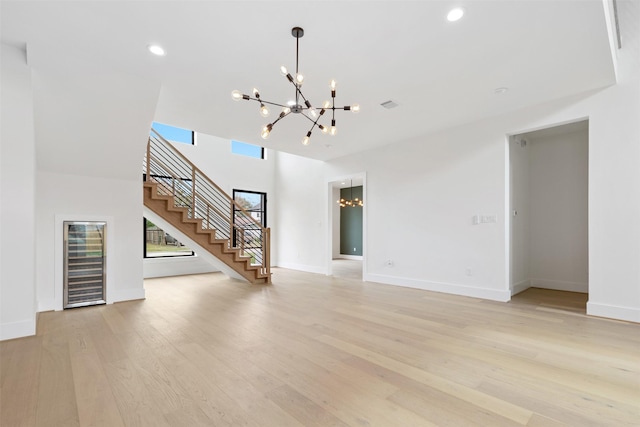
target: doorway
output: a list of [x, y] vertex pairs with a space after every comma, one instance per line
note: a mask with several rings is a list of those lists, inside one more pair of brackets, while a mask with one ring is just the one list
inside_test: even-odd
[[367, 204], [365, 174], [360, 174], [334, 180], [328, 183], [329, 197], [329, 246], [327, 274], [337, 277], [362, 281], [365, 276], [366, 236], [366, 208]]
[[[588, 294], [588, 121], [584, 120], [559, 126], [510, 136], [509, 140], [510, 200], [509, 204], [510, 232], [510, 286], [512, 296], [522, 292], [523, 299], [528, 289], [561, 291]], [[586, 313], [586, 303], [582, 310]]]

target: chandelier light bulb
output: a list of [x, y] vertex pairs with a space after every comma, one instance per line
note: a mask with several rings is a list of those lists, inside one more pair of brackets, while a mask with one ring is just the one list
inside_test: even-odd
[[326, 134], [327, 133], [329, 129], [326, 127], [322, 125], [318, 125], [321, 131], [321, 132]]
[[267, 139], [269, 137], [271, 129], [271, 125], [267, 125], [263, 127], [262, 131], [261, 136], [263, 139]]
[[253, 88], [253, 94], [255, 98], [259, 98], [260, 97], [259, 92], [257, 88]]
[[233, 90], [231, 94], [234, 101], [238, 101], [242, 99], [242, 93], [237, 90]]
[[268, 117], [270, 113], [269, 109], [263, 104], [261, 104], [260, 110], [260, 114], [264, 117]]
[[337, 134], [337, 130], [336, 126], [331, 126], [330, 131], [331, 132], [329, 132], [331, 136], [335, 136]]
[[354, 113], [358, 113], [360, 110], [360, 105], [358, 104], [353, 104], [351, 107], [351, 111]]
[[309, 111], [310, 115], [315, 118], [318, 114], [315, 108], [310, 108]]
[[336, 91], [335, 90], [337, 86], [337, 84], [336, 80], [332, 79], [330, 82], [330, 87], [332, 91]]
[[283, 110], [283, 111], [285, 114], [289, 114], [291, 111], [292, 110], [288, 107], [284, 107]]
[[280, 68], [280, 73], [284, 76], [286, 76], [288, 74], [288, 70], [287, 69], [283, 64]]
[[310, 142], [311, 132], [310, 130], [303, 139], [302, 142], [303, 145], [309, 145]]
[[297, 74], [296, 77], [296, 83], [299, 85], [297, 86], [301, 86], [304, 80], [304, 76], [301, 74]]
[[327, 100], [325, 102], [324, 100], [323, 107], [324, 109], [328, 109], [331, 108], [331, 102]]

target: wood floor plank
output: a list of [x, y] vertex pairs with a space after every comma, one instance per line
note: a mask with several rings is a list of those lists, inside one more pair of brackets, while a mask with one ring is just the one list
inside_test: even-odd
[[2, 373], [2, 381], [0, 391], [0, 426], [32, 426], [36, 424], [36, 413], [39, 395], [40, 368], [42, 353], [42, 336], [34, 336], [10, 341], [0, 342], [0, 369]]
[[49, 426], [53, 425], [68, 426], [79, 426], [79, 417], [71, 363], [68, 339], [65, 333], [60, 335], [52, 333], [43, 336], [42, 345], [38, 401], [36, 413], [36, 426]]
[[640, 419], [640, 325], [584, 315], [585, 295], [530, 289], [503, 303], [274, 268], [272, 286], [256, 286], [230, 279], [218, 273], [145, 280], [146, 300], [38, 314], [36, 336], [0, 343], [0, 424], [10, 426], [198, 426], [244, 427], [328, 425], [345, 426], [489, 426], [493, 427], [632, 426]]
[[111, 389], [109, 382], [103, 369], [102, 363], [97, 352], [71, 353], [71, 360], [79, 421], [80, 426], [93, 426], [116, 427], [124, 426], [124, 424]]
[[163, 413], [164, 402], [157, 399], [158, 395], [151, 392], [147, 387], [142, 379], [142, 375], [138, 372], [135, 364], [127, 358], [123, 358], [112, 362], [105, 363], [104, 367], [106, 376], [108, 380], [124, 423], [127, 426], [143, 427], [152, 425], [157, 426], [171, 426], [166, 420]]
[[203, 372], [207, 373], [211, 381], [215, 382], [221, 390], [236, 402], [253, 418], [255, 414], [262, 414], [256, 421], [265, 421], [272, 425], [287, 426], [302, 426], [300, 423], [264, 396], [264, 394], [198, 344], [191, 344], [178, 349], [193, 363]]
[[453, 382], [380, 354], [362, 348], [341, 340], [328, 336], [319, 338], [324, 342], [346, 350], [350, 352], [354, 355], [381, 365], [404, 375], [422, 382], [441, 391], [455, 396], [474, 405], [483, 407], [501, 416], [512, 420], [525, 426], [532, 415], [532, 412], [509, 402], [461, 385]]

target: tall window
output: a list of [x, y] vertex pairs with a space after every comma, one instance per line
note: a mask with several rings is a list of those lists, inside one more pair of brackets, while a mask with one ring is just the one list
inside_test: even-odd
[[193, 256], [194, 252], [175, 238], [145, 218], [143, 218], [144, 230], [144, 258], [174, 257], [189, 256]]
[[[267, 203], [266, 194], [267, 193], [233, 189], [233, 198], [237, 204], [241, 206], [244, 210], [248, 212], [250, 216], [264, 227], [266, 227], [266, 201]], [[235, 212], [239, 210], [234, 207]]]
[[243, 255], [250, 256], [252, 264], [261, 264], [263, 261], [262, 231], [259, 224], [266, 228], [266, 193], [241, 190], [233, 190], [233, 197], [236, 203], [240, 208], [234, 205], [233, 225], [234, 223], [233, 244], [236, 247], [241, 247]]
[[192, 145], [196, 145], [196, 132], [194, 131], [181, 128], [156, 122], [152, 122], [152, 128], [155, 130], [165, 139], [172, 142], [178, 142], [187, 144]]

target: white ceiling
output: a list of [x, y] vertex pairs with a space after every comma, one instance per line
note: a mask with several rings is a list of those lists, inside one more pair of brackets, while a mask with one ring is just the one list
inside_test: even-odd
[[[155, 120], [230, 139], [235, 139], [321, 160], [339, 157], [615, 83], [602, 0], [569, 1], [505, 0], [407, 1], [175, 1], [1, 1], [2, 42], [48, 51], [47, 57], [76, 57], [99, 64], [105, 70], [140, 76], [162, 84]], [[291, 35], [292, 26], [302, 26], [306, 33], [300, 41], [300, 71], [306, 75], [302, 93], [316, 105], [329, 98], [328, 82], [332, 77], [338, 81], [337, 104], [360, 103], [362, 113], [336, 112], [338, 135], [334, 137], [314, 132], [309, 147], [300, 144], [311, 123], [300, 116], [292, 115], [276, 125], [269, 139], [263, 142], [258, 133], [267, 120], [259, 116], [257, 103], [233, 102], [230, 95], [233, 88], [249, 94], [254, 86], [259, 88], [264, 99], [282, 104], [292, 97], [292, 86], [279, 73], [280, 65], [295, 68], [295, 40]], [[451, 24], [444, 18], [452, 6], [464, 6], [466, 13], [460, 21]], [[168, 51], [166, 57], [155, 57], [145, 49], [149, 43], [159, 43]], [[389, 111], [378, 104], [390, 99], [400, 105]], [[493, 92], [498, 87], [509, 87], [509, 91], [499, 96]]]

